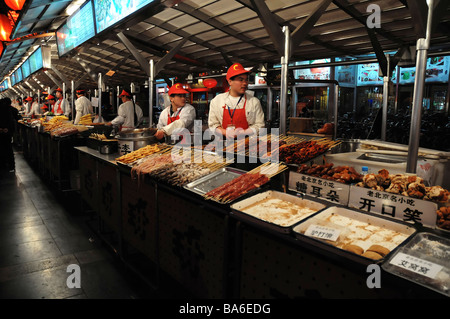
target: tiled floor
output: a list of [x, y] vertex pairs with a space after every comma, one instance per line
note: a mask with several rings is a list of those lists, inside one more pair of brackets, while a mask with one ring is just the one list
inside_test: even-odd
[[[0, 171], [0, 299], [60, 299], [64, 298], [109, 299], [171, 298], [170, 291], [163, 294], [150, 288], [116, 256], [97, 236], [87, 221], [90, 217], [85, 214], [70, 212], [58, 198], [58, 192], [44, 182], [29, 165], [20, 152], [15, 152], [16, 172]], [[66, 281], [73, 272], [67, 272], [67, 267], [72, 264], [79, 265], [81, 274], [80, 280], [81, 288], [69, 288]], [[74, 207], [72, 202], [69, 206]]]

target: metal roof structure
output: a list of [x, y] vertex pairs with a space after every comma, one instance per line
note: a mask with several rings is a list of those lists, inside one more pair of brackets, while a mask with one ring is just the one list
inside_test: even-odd
[[[31, 53], [40, 45], [51, 46], [52, 68], [35, 74], [25, 85], [25, 89], [52, 86], [57, 82], [76, 81], [77, 86], [97, 88], [98, 73], [107, 86], [127, 85], [131, 82], [144, 83], [149, 77], [149, 61], [155, 61], [155, 77], [165, 79], [176, 77], [182, 80], [192, 74], [222, 74], [233, 62], [240, 62], [246, 67], [258, 68], [263, 65], [269, 68], [280, 63], [283, 52], [284, 39], [283, 26], [289, 29], [291, 49], [290, 61], [340, 57], [355, 58], [370, 54], [375, 55], [383, 71], [387, 70], [387, 52], [394, 52], [393, 61], [397, 64], [405, 54], [413, 52], [418, 39], [425, 37], [428, 7], [425, 0], [157, 0], [110, 30], [102, 33], [78, 47], [66, 56], [59, 57], [54, 32], [69, 17], [70, 7], [82, 5], [84, 1], [52, 0], [27, 0], [11, 37], [23, 39], [8, 44], [2, 56], [0, 66], [0, 80], [8, 75]], [[448, 53], [450, 48], [450, 2], [445, 0], [435, 1], [430, 52]], [[373, 27], [374, 18], [378, 8], [380, 12], [380, 25]]]

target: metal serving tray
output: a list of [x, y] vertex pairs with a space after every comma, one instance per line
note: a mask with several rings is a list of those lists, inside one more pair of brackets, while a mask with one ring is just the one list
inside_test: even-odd
[[450, 240], [435, 234], [425, 232], [416, 234], [407, 244], [402, 247], [383, 264], [382, 268], [388, 272], [436, 291], [450, 297]]
[[184, 188], [200, 195], [203, 195], [212, 190], [232, 180], [237, 177], [246, 173], [246, 171], [228, 167], [225, 167], [205, 176], [198, 179], [184, 186]]
[[[254, 195], [251, 197], [247, 198], [235, 203], [230, 206], [232, 215], [236, 216], [237, 219], [247, 222], [263, 228], [283, 233], [290, 233], [292, 226], [309, 217], [315, 214], [319, 211], [327, 207], [325, 204], [315, 201], [307, 199], [303, 199], [299, 197], [281, 192], [271, 190]], [[245, 212], [243, 210], [251, 205], [269, 198], [281, 199], [283, 201], [306, 207], [314, 210], [314, 212], [300, 216], [296, 219], [290, 222], [289, 225], [284, 225], [271, 222]]]
[[[402, 245], [409, 241], [416, 231], [411, 225], [398, 221], [393, 221], [367, 213], [343, 207], [336, 206], [332, 206], [314, 215], [295, 226], [292, 230], [297, 239], [301, 240], [322, 248], [326, 250], [352, 260], [362, 263], [380, 263], [387, 258]], [[339, 241], [347, 239], [349, 234], [350, 230], [347, 226], [338, 225], [325, 220], [331, 215], [337, 215], [373, 226], [377, 226], [389, 230], [398, 232], [406, 237], [401, 243], [395, 245], [385, 257], [377, 260], [373, 260], [336, 246]], [[330, 228], [339, 231], [339, 236], [336, 242], [305, 235], [305, 231], [312, 225], [317, 225]], [[359, 245], [366, 250], [371, 244], [382, 244], [386, 242], [377, 241], [376, 235], [374, 238], [362, 239], [353, 243]], [[379, 233], [372, 233], [373, 236]]]

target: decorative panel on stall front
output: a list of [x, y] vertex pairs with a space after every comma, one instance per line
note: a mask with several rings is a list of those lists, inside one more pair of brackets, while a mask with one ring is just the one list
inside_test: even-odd
[[156, 211], [155, 188], [151, 185], [142, 181], [133, 180], [128, 174], [121, 174], [122, 217], [122, 232], [124, 241], [128, 243], [143, 253], [153, 261], [156, 261], [156, 250], [157, 226]]
[[99, 201], [98, 206], [99, 210], [99, 214], [103, 221], [115, 232], [120, 233], [121, 216], [120, 211], [117, 180], [117, 169], [112, 165], [107, 164], [103, 162], [98, 162], [98, 183]]
[[200, 298], [224, 298], [224, 293], [224, 244], [225, 228], [224, 217], [220, 217], [196, 204], [185, 200], [174, 193], [168, 193], [159, 189], [158, 194], [159, 220], [159, 261], [161, 269], [169, 274], [195, 295]]
[[98, 202], [97, 167], [96, 160], [92, 157], [86, 154], [80, 153], [79, 157], [80, 169], [80, 190], [82, 199], [89, 205], [92, 210], [98, 211]]
[[321, 258], [300, 247], [287, 245], [285, 241], [278, 241], [266, 234], [244, 228], [242, 237], [240, 273], [239, 284], [239, 298], [252, 299], [291, 298], [388, 298], [392, 292], [387, 289], [369, 289], [366, 284], [367, 275], [365, 267], [361, 267], [360, 275], [350, 270], [343, 268], [329, 259]]

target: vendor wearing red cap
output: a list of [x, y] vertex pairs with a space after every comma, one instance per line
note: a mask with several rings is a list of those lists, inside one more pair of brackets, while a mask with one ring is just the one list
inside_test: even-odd
[[208, 124], [210, 129], [217, 134], [225, 136], [235, 136], [239, 134], [252, 135], [258, 133], [259, 129], [264, 127], [264, 114], [259, 99], [246, 93], [248, 86], [248, 75], [251, 71], [247, 71], [240, 63], [235, 63], [228, 69], [226, 77], [230, 88], [229, 91], [218, 95], [212, 99], [210, 103]]
[[29, 102], [31, 105], [30, 111], [27, 113], [26, 114], [27, 117], [33, 117], [33, 118], [41, 113], [39, 109], [39, 105], [37, 96], [34, 96], [34, 98], [32, 98], [32, 102]]
[[[46, 98], [47, 102], [47, 109], [52, 111], [51, 112], [55, 115], [56, 115], [53, 111], [56, 101], [55, 97], [53, 95], [49, 94]], [[44, 115], [45, 115], [49, 112], [45, 112]]]
[[25, 115], [27, 115], [29, 112], [30, 114], [32, 102], [33, 98], [31, 97], [27, 97], [27, 98], [23, 100], [25, 101], [23, 105], [23, 108], [22, 108]]
[[69, 117], [70, 113], [71, 113], [70, 108], [69, 102], [63, 97], [63, 92], [61, 88], [57, 88], [55, 91], [56, 99], [56, 101], [52, 110], [52, 112], [56, 115], [64, 115], [68, 117]]
[[74, 124], [78, 124], [82, 116], [89, 114], [94, 114], [93, 108], [91, 103], [89, 99], [85, 96], [85, 91], [81, 89], [80, 90], [76, 90], [76, 96], [77, 98], [75, 102], [75, 108], [76, 114], [74, 122]]
[[121, 129], [131, 129], [137, 127], [141, 123], [143, 116], [142, 110], [139, 105], [135, 104], [135, 103], [130, 92], [124, 89], [119, 96], [123, 103], [119, 105], [118, 112], [118, 116], [110, 122], [105, 124], [112, 125], [121, 127]]
[[186, 102], [188, 91], [184, 90], [181, 84], [177, 83], [170, 88], [168, 92], [171, 104], [161, 112], [157, 126], [158, 130], [155, 134], [155, 138], [161, 139], [172, 134], [176, 130], [185, 128], [192, 132], [194, 127], [194, 121], [196, 117], [196, 112], [194, 107]]

